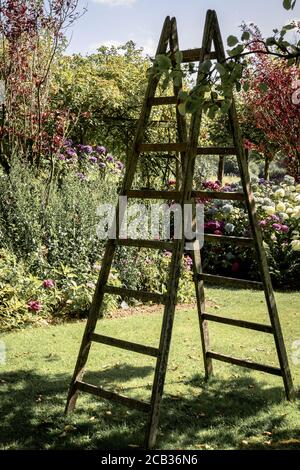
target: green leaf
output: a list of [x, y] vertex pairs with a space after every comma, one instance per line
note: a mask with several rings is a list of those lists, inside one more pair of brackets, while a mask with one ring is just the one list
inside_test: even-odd
[[237, 92], [240, 92], [242, 88], [242, 86], [240, 82], [238, 80], [235, 85], [236, 87]]
[[259, 86], [260, 90], [265, 93], [266, 92], [268, 91], [268, 85], [265, 83], [260, 83]]
[[180, 103], [178, 106], [178, 110], [181, 115], [184, 116], [185, 116], [186, 112], [186, 103], [184, 102], [185, 103]]
[[179, 65], [181, 64], [183, 60], [183, 56], [182, 51], [176, 51], [175, 56], [176, 63]]
[[249, 82], [244, 82], [243, 87], [244, 92], [248, 92], [250, 88], [250, 86]]
[[266, 39], [266, 44], [267, 46], [271, 46], [276, 45], [276, 41], [277, 42], [275, 38], [274, 37], [270, 37]]
[[192, 113], [196, 112], [200, 105], [201, 101], [202, 100], [192, 99], [188, 99], [186, 103], [186, 113], [194, 114]]
[[284, 0], [283, 3], [283, 7], [287, 10], [291, 10], [292, 8], [292, 0]]
[[249, 41], [250, 37], [250, 33], [248, 31], [244, 31], [241, 38], [242, 41]]
[[200, 64], [199, 70], [205, 74], [208, 74], [209, 73], [212, 66], [212, 62], [209, 60], [204, 61], [201, 65]]
[[170, 69], [172, 65], [171, 60], [168, 56], [161, 54], [162, 55], [157, 55], [155, 59], [157, 65], [160, 71], [170, 70], [168, 69]]
[[239, 42], [238, 38], [232, 35], [227, 38], [227, 44], [229, 47], [233, 47], [237, 45]]
[[240, 55], [244, 50], [244, 45], [241, 44], [239, 45], [230, 51], [229, 50], [229, 54], [231, 57]]
[[216, 69], [219, 73], [221, 77], [227, 74], [227, 72], [225, 68], [222, 64], [218, 63], [215, 67]]

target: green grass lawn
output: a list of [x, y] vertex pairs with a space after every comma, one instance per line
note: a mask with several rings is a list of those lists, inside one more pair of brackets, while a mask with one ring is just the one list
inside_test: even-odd
[[[204, 382], [198, 324], [196, 310], [179, 308], [176, 316], [157, 446], [166, 449], [280, 449], [300, 448], [300, 400], [289, 403], [285, 401], [282, 380], [278, 377], [214, 361], [216, 376], [208, 383]], [[64, 409], [68, 386], [73, 369], [84, 327], [84, 322], [40, 327], [2, 335], [0, 339], [5, 342], [7, 351], [6, 364], [0, 366], [0, 388], [1, 400], [0, 449], [113, 449], [142, 445], [146, 418], [144, 414], [85, 394], [80, 395], [75, 413], [65, 418]], [[147, 399], [150, 395], [155, 359], [95, 343], [92, 348], [85, 380], [133, 397]], [[212, 348], [217, 351], [274, 365], [277, 361], [272, 336], [266, 334], [219, 324], [211, 324]], [[261, 292], [208, 289], [207, 297], [214, 301], [208, 311], [252, 321], [267, 322], [265, 304]], [[158, 345], [162, 315], [160, 311], [153, 314], [144, 314], [123, 318], [102, 320], [98, 324], [98, 330], [105, 334], [154, 346]], [[292, 343], [300, 338], [300, 293], [279, 293], [277, 297], [284, 334], [296, 389], [300, 387], [300, 366], [291, 361]]]

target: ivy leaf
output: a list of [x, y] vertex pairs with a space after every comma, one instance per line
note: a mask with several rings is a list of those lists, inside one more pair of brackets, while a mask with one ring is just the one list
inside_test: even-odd
[[243, 32], [241, 39], [243, 41], [248, 41], [250, 38], [250, 33], [248, 31], [244, 31], [246, 32]]
[[204, 61], [202, 64], [201, 64], [199, 68], [201, 72], [205, 73], [203, 74], [208, 74], [210, 71], [212, 64], [213, 63], [209, 60]]
[[239, 45], [230, 51], [229, 50], [229, 54], [232, 58], [234, 56], [238, 56], [240, 54], [244, 51], [244, 45], [241, 44]]
[[229, 47], [233, 47], [237, 45], [239, 42], [238, 38], [232, 35], [227, 38], [227, 43]]
[[284, 0], [283, 3], [283, 7], [287, 10], [291, 10], [292, 8], [292, 0]]
[[260, 90], [264, 93], [266, 93], [268, 90], [268, 85], [265, 83], [260, 83], [259, 86]]
[[243, 87], [244, 92], [248, 92], [250, 88], [250, 86], [249, 82], [244, 82]]
[[176, 63], [179, 65], [182, 63], [183, 59], [183, 55], [182, 51], [176, 51], [175, 56]]
[[238, 80], [235, 85], [236, 87], [237, 92], [240, 92], [242, 88], [242, 86], [240, 82]]
[[186, 112], [186, 102], [182, 103], [181, 102], [178, 106], [178, 110], [181, 115], [184, 116], [185, 116]]
[[271, 46], [276, 45], [276, 39], [274, 37], [270, 37], [266, 39], [266, 44], [267, 46]]
[[170, 69], [172, 65], [171, 60], [168, 56], [161, 54], [159, 55], [157, 55], [155, 59], [157, 65], [160, 71], [170, 70], [168, 69]]
[[219, 73], [221, 77], [227, 74], [227, 72], [225, 68], [221, 63], [217, 63], [215, 67], [216, 69]]

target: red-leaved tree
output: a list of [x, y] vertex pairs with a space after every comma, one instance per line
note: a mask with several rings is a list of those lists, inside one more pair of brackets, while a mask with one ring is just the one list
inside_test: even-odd
[[[263, 136], [258, 143], [254, 138], [252, 145], [265, 154], [265, 177], [268, 177], [269, 165], [276, 153], [280, 153], [288, 172], [299, 179], [300, 175], [300, 101], [297, 95], [300, 90], [300, 71], [295, 65], [289, 66], [287, 61], [275, 59], [267, 55], [261, 54], [256, 54], [250, 60], [250, 66], [247, 73], [250, 87], [244, 95], [247, 119], [250, 123], [260, 131], [256, 134]], [[261, 34], [257, 27], [246, 28], [257, 41], [251, 45], [256, 50], [261, 46]]]
[[64, 43], [64, 31], [77, 17], [77, 0], [0, 0], [0, 77], [4, 94], [2, 98], [2, 110], [0, 124], [0, 163], [8, 173], [10, 166], [10, 159], [14, 152], [24, 155], [38, 167], [45, 145], [51, 146], [54, 142], [49, 142], [47, 130], [51, 110], [49, 102], [49, 82], [52, 66], [58, 52]]

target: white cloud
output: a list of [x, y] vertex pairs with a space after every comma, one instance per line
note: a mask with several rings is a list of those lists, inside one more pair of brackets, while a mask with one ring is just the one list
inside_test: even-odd
[[117, 6], [131, 6], [137, 1], [135, 0], [92, 0], [96, 3], [97, 3], [114, 7]]

